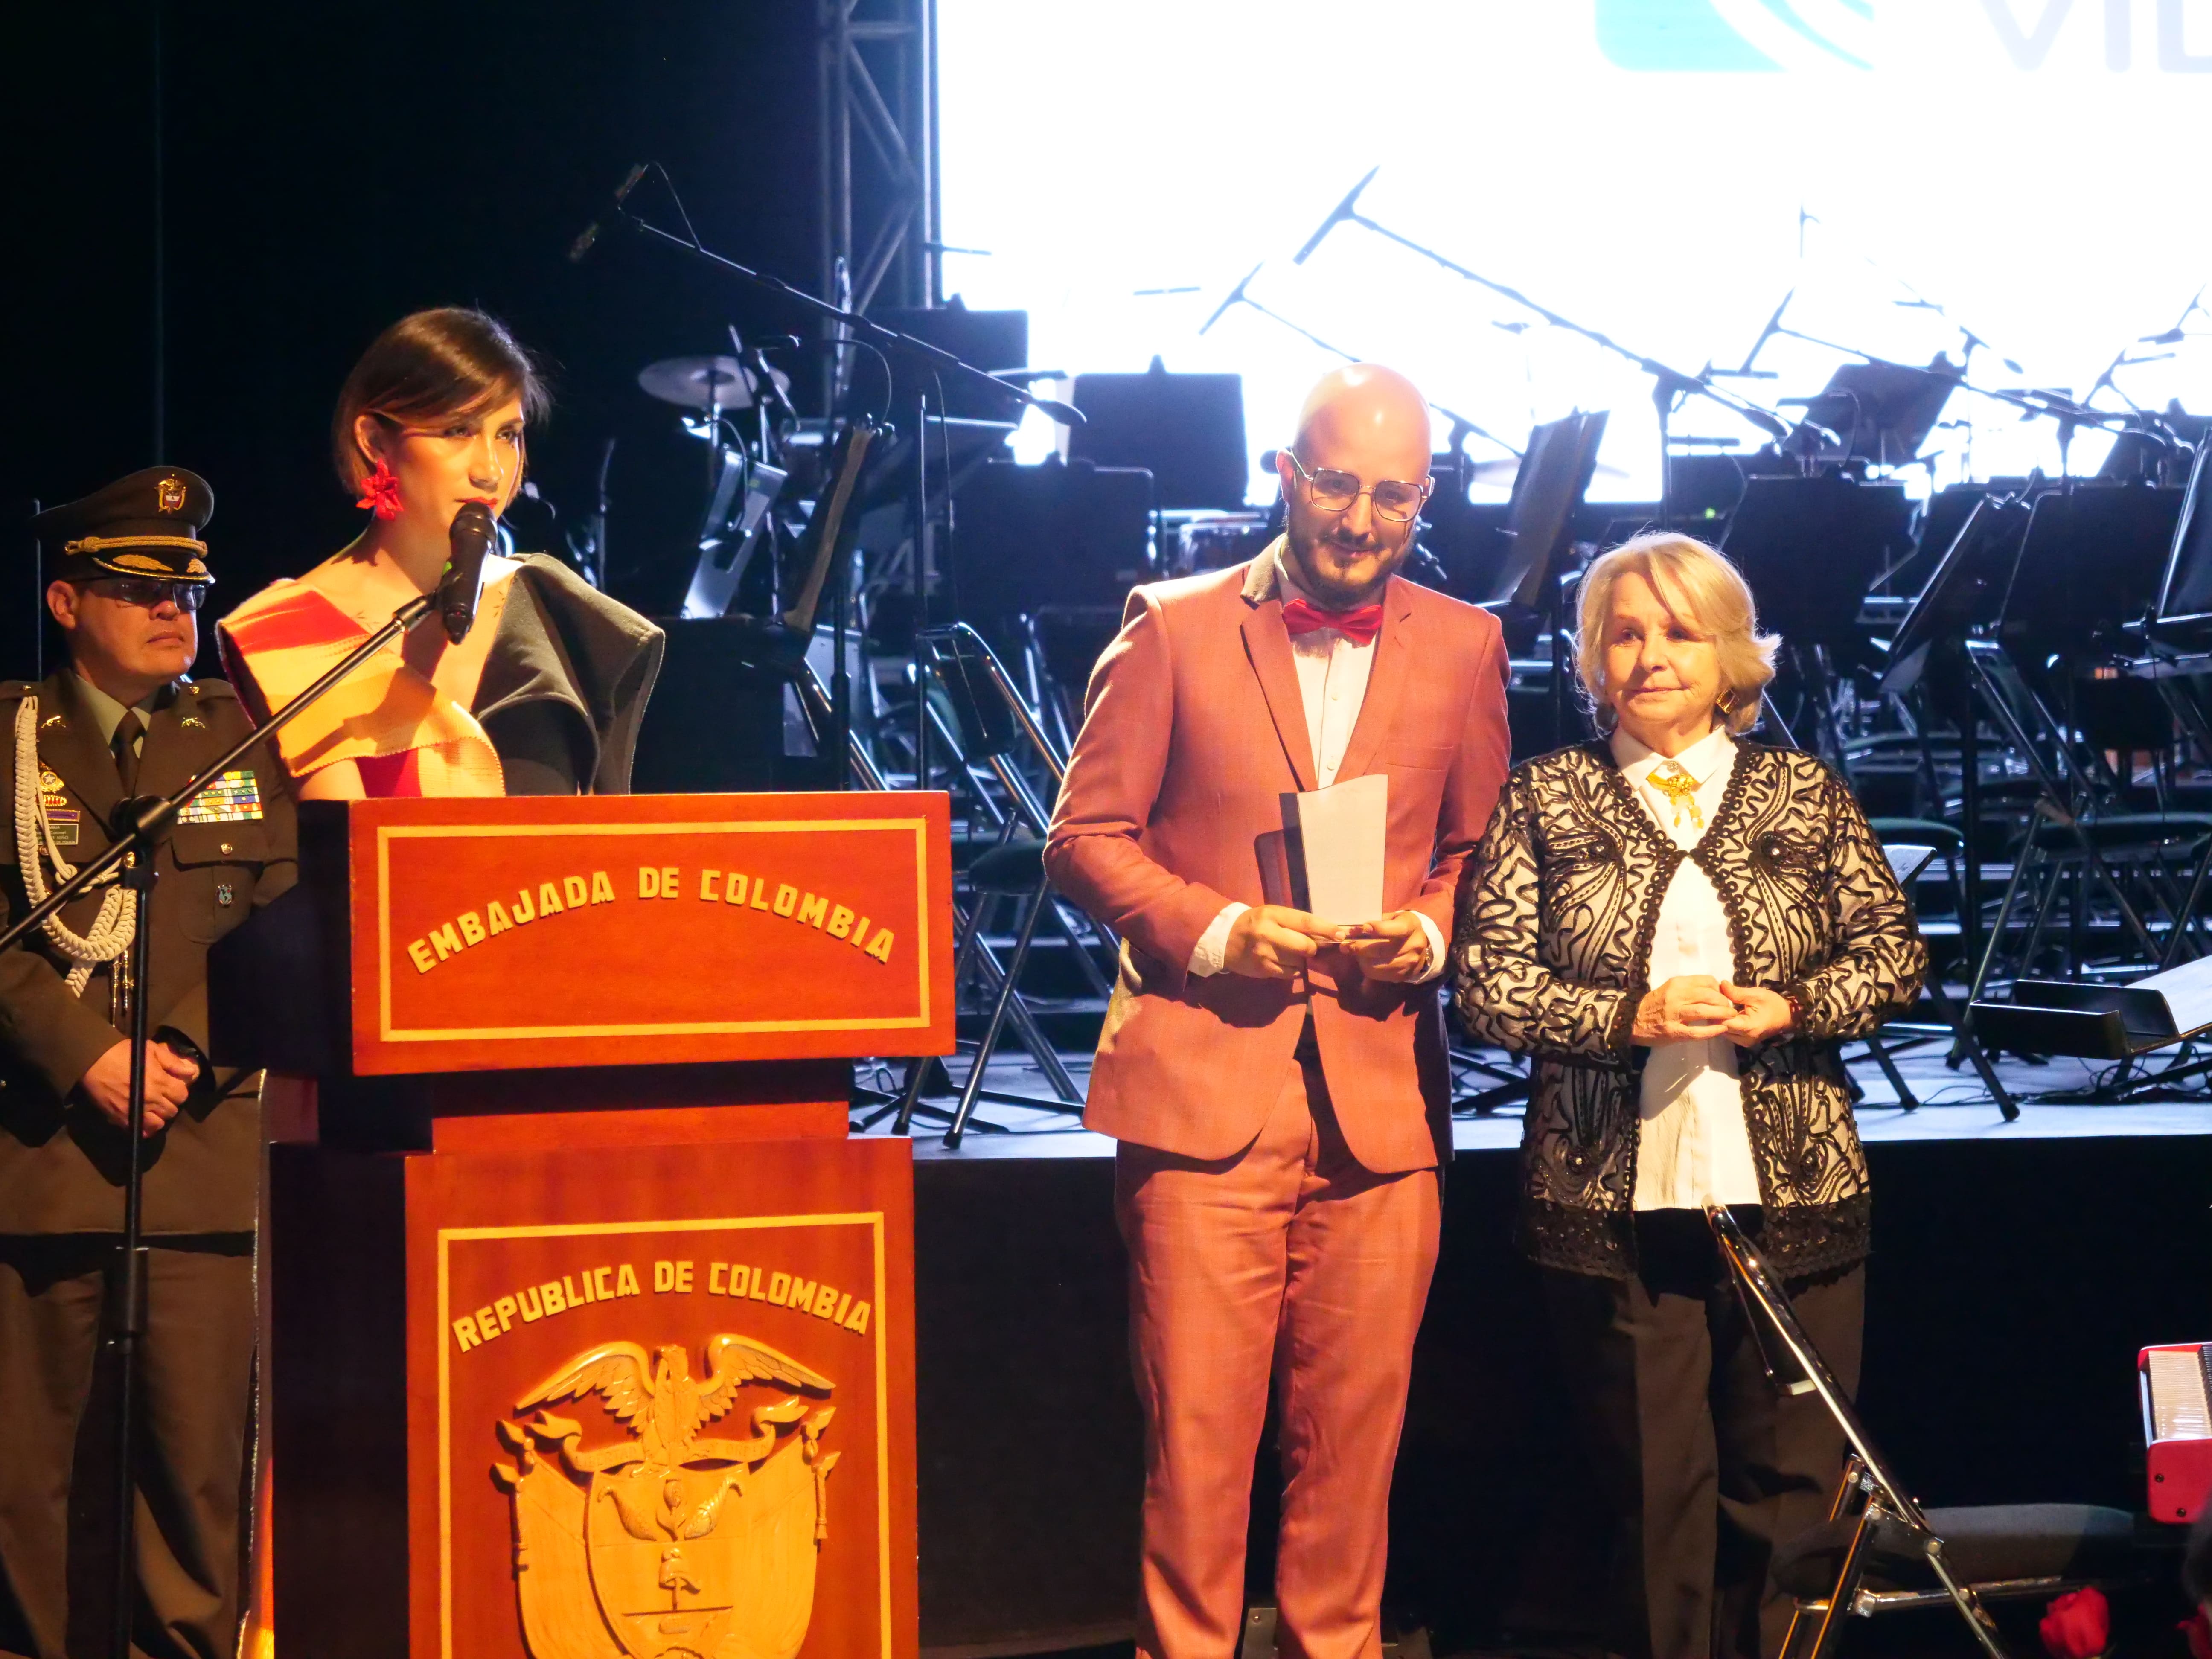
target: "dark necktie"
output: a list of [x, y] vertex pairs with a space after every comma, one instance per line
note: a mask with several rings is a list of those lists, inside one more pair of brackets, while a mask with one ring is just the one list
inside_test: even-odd
[[135, 709], [126, 710], [116, 727], [112, 744], [124, 794], [127, 797], [136, 794], [139, 765], [138, 744], [146, 730], [143, 720]]

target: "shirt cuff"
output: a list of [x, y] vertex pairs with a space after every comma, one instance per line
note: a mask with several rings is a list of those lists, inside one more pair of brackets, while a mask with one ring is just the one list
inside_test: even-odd
[[1429, 953], [1426, 969], [1415, 983], [1432, 982], [1442, 975], [1447, 965], [1447, 950], [1438, 927], [1425, 913], [1417, 909], [1413, 913], [1419, 923], [1426, 941]]
[[1224, 971], [1229, 935], [1237, 919], [1251, 907], [1234, 901], [1224, 907], [1200, 937], [1194, 948], [1185, 971], [1191, 977], [1209, 977]]

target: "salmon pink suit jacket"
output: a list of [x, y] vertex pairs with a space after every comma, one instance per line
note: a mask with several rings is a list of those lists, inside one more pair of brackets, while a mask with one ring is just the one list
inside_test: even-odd
[[[1122, 937], [1121, 963], [1092, 1070], [1085, 1123], [1102, 1133], [1198, 1160], [1228, 1159], [1255, 1140], [1291, 1066], [1310, 1010], [1330, 1101], [1349, 1152], [1370, 1171], [1389, 1173], [1431, 1167], [1448, 1152], [1449, 1079], [1437, 981], [1404, 986], [1366, 979], [1341, 951], [1323, 950], [1304, 982], [1187, 972], [1194, 945], [1228, 902], [1263, 903], [1262, 863], [1283, 830], [1282, 794], [1316, 787], [1316, 764], [1276, 570], [1280, 542], [1249, 564], [1135, 589], [1119, 633], [1097, 665], [1044, 857], [1058, 890]], [[1456, 887], [1493, 810], [1508, 768], [1507, 657], [1498, 622], [1486, 612], [1394, 575], [1388, 584], [1367, 690], [1335, 781], [1380, 773], [1389, 778], [1384, 908], [1419, 909], [1450, 940]]]

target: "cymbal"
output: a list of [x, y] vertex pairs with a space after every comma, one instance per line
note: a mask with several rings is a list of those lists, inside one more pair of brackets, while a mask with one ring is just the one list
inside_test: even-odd
[[716, 356], [671, 358], [650, 364], [638, 374], [638, 384], [647, 393], [659, 400], [681, 407], [701, 410], [716, 407], [726, 411], [750, 408], [754, 376], [732, 356]]

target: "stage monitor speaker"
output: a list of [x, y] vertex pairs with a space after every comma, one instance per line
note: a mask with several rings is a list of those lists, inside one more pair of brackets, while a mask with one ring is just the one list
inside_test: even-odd
[[950, 600], [961, 618], [982, 623], [1042, 610], [1121, 609], [1131, 587], [1153, 578], [1152, 537], [1155, 507], [1153, 476], [1145, 470], [1054, 461], [1035, 466], [995, 460], [978, 470], [957, 492]]
[[1970, 1008], [1973, 1030], [1986, 1047], [2027, 1054], [2061, 1054], [2095, 1059], [2125, 1060], [2197, 1036], [2212, 1026], [2212, 957], [2204, 956], [2125, 984], [2016, 980], [2008, 1001], [1975, 1001]]
[[1156, 365], [1144, 374], [1085, 374], [1075, 379], [1072, 400], [1087, 422], [1070, 433], [1068, 458], [1106, 468], [1141, 467], [1154, 475], [1161, 509], [1236, 509], [1245, 506], [1251, 471], [1244, 423], [1242, 377], [1237, 374], [1171, 374]]

